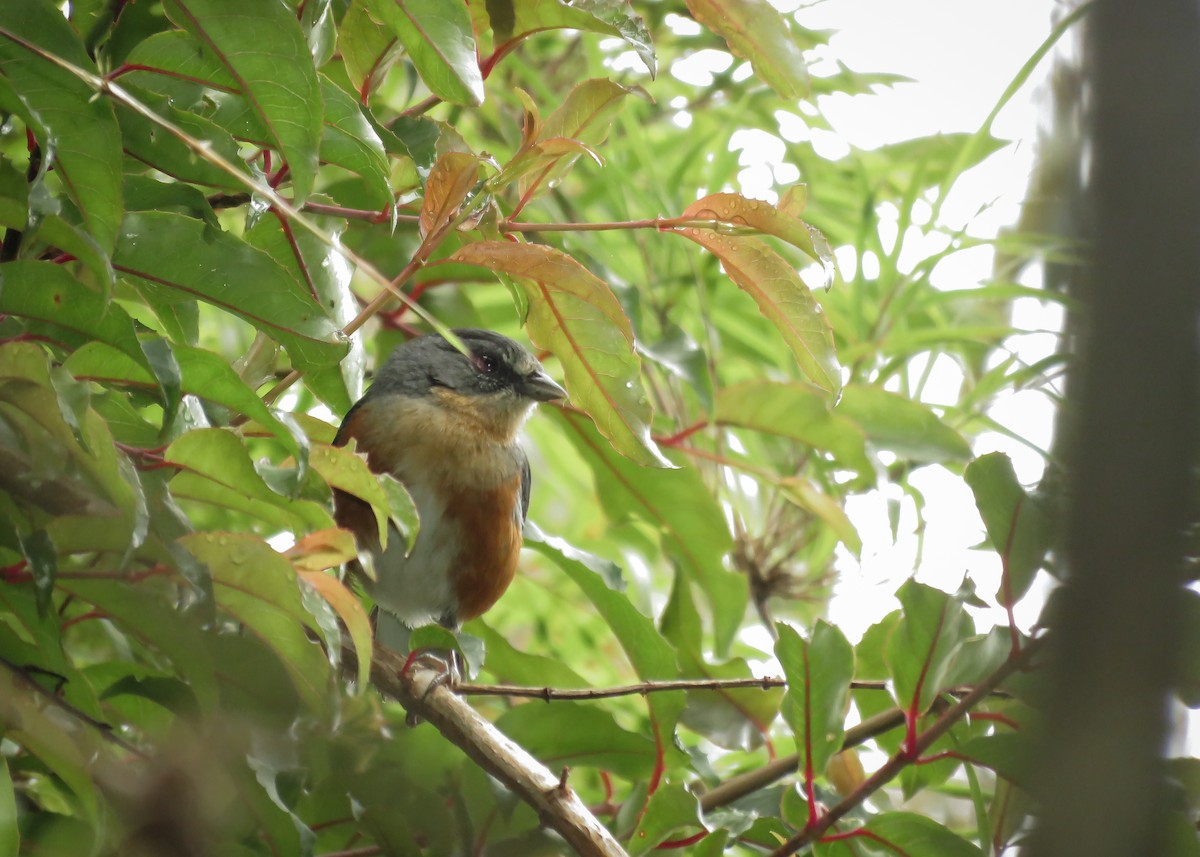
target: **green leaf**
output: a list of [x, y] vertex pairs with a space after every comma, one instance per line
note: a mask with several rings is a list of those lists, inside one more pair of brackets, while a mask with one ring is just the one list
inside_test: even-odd
[[[686, 706], [681, 717], [682, 723], [720, 746], [732, 749], [752, 749], [762, 744], [778, 712], [785, 689], [756, 687], [744, 689], [700, 690], [688, 692]], [[671, 596], [661, 618], [661, 632], [676, 647], [681, 677], [718, 680], [752, 678], [753, 674], [747, 662], [739, 657], [715, 664], [706, 658], [702, 640], [701, 622], [694, 603], [688, 576], [676, 573]]]
[[[226, 359], [210, 351], [177, 344], [171, 347], [181, 372], [181, 389], [185, 393], [215, 402], [245, 415], [271, 431], [293, 455], [300, 456], [302, 434], [290, 430], [235, 373]], [[155, 383], [151, 374], [122, 352], [102, 343], [92, 342], [78, 349], [63, 363], [64, 369], [79, 378], [106, 383], [117, 383], [140, 387], [154, 388]]]
[[522, 199], [529, 199], [532, 189], [546, 190], [555, 185], [571, 168], [580, 155], [600, 145], [607, 137], [613, 120], [628, 95], [633, 94], [648, 98], [642, 89], [622, 86], [603, 77], [578, 83], [546, 120], [535, 144], [519, 153], [494, 182], [501, 183], [504, 175], [520, 175], [519, 192]]
[[763, 315], [770, 320], [783, 337], [801, 369], [811, 382], [835, 400], [841, 389], [841, 374], [829, 322], [794, 268], [761, 240], [750, 237], [725, 235], [712, 230], [684, 227], [674, 231], [703, 246], [718, 258], [729, 277], [744, 291], [754, 299]]
[[479, 23], [478, 32], [491, 26], [497, 48], [549, 29], [568, 29], [615, 36], [623, 40], [636, 51], [654, 78], [657, 71], [657, 62], [651, 38], [641, 17], [634, 13], [630, 5], [621, 0], [541, 0], [469, 0], [468, 5]]
[[284, 527], [296, 532], [325, 529], [334, 526], [330, 515], [320, 504], [307, 500], [291, 500], [274, 492], [254, 468], [248, 452], [238, 437], [229, 431], [221, 429], [199, 429], [184, 434], [167, 448], [164, 455], [166, 461], [181, 470], [170, 482], [171, 493], [176, 497], [199, 501], [237, 511], [272, 527]]
[[287, 349], [297, 368], [304, 370], [333, 365], [347, 352], [347, 345], [336, 326], [320, 306], [283, 268], [267, 255], [234, 236], [189, 217], [165, 212], [147, 212], [127, 215], [114, 259], [114, 267], [121, 273], [140, 279], [142, 288], [157, 301], [166, 303], [197, 298], [237, 315], [275, 339]]
[[[120, 124], [124, 148], [134, 158], [179, 181], [239, 191], [243, 190], [244, 184], [224, 169], [197, 154], [182, 140], [139, 112], [121, 105], [117, 113]], [[129, 84], [124, 84], [130, 94], [160, 117], [167, 120], [194, 140], [203, 142], [205, 148], [237, 167], [244, 164], [237, 143], [229, 133], [212, 121], [177, 107], [169, 97], [158, 95]]]
[[[358, 314], [359, 306], [350, 286], [353, 272], [338, 243], [331, 247], [307, 230], [285, 225], [278, 217], [261, 218], [244, 236], [249, 244], [269, 254], [295, 281], [304, 283], [307, 292], [315, 298], [332, 321], [340, 328], [346, 325]], [[362, 394], [365, 357], [362, 341], [359, 337], [348, 338], [348, 353], [337, 365], [308, 371], [305, 384], [335, 411], [345, 413]], [[310, 219], [337, 243], [346, 231], [346, 219], [309, 214]]]
[[318, 152], [322, 129], [322, 95], [313, 60], [301, 27], [287, 5], [275, 2], [248, 3], [243, 0], [164, 0], [164, 8], [171, 19], [202, 43], [211, 58], [217, 60], [238, 83], [257, 119], [262, 123], [290, 169], [294, 205], [303, 203], [312, 189], [318, 165]]
[[697, 797], [681, 783], [667, 783], [652, 795], [631, 836], [628, 850], [631, 857], [647, 853], [676, 833], [684, 831], [692, 833], [705, 829], [700, 818], [700, 809]]
[[330, 678], [329, 662], [319, 647], [305, 636], [305, 628], [316, 629], [313, 619], [303, 605], [296, 573], [288, 561], [258, 537], [237, 533], [194, 533], [179, 540], [191, 554], [211, 569], [218, 608], [236, 619], [277, 655], [286, 667], [298, 692], [311, 711], [321, 712], [327, 707]]
[[85, 228], [103, 250], [111, 249], [116, 238], [122, 212], [121, 190], [122, 158], [119, 129], [109, 100], [100, 97], [80, 78], [46, 58], [48, 54], [65, 60], [95, 76], [97, 69], [61, 12], [51, 4], [42, 2], [0, 3], [0, 80], [12, 87], [0, 86], [0, 106], [22, 117], [38, 138], [46, 164], [52, 164], [69, 196], [77, 205]]
[[6, 759], [0, 755], [0, 857], [17, 857], [20, 850], [20, 833], [18, 827], [17, 809], [13, 784]]
[[106, 302], [102, 296], [84, 286], [62, 267], [48, 262], [18, 261], [0, 264], [0, 313], [45, 321], [83, 334], [89, 338], [111, 345], [148, 371], [150, 366], [134, 330], [133, 321], [120, 306]]
[[368, 0], [365, 4], [372, 17], [386, 25], [402, 43], [422, 80], [434, 95], [455, 104], [477, 106], [484, 102], [484, 90], [470, 18], [464, 5], [460, 3], [445, 3], [440, 0]]
[[988, 540], [1001, 559], [1003, 575], [997, 599], [1003, 605], [1012, 605], [1025, 594], [1051, 546], [1055, 534], [1052, 521], [1037, 499], [1028, 495], [1018, 481], [1010, 459], [1004, 453], [992, 453], [976, 459], [966, 468], [964, 479], [971, 488], [988, 534]]
[[381, 209], [392, 202], [392, 191], [389, 178], [389, 166], [382, 141], [354, 99], [322, 74], [320, 83], [324, 101], [324, 127], [321, 140], [320, 153], [322, 161], [338, 165], [361, 176], [365, 181], [364, 187], [369, 192], [372, 205]]
[[810, 84], [806, 64], [799, 45], [792, 39], [787, 20], [766, 0], [687, 0], [687, 5], [694, 17], [706, 27], [721, 36], [734, 54], [751, 62], [756, 75], [784, 99], [793, 100], [807, 96]]
[[30, 209], [30, 186], [8, 161], [0, 161], [0, 226], [23, 232], [22, 249], [24, 258], [34, 258], [39, 240], [73, 256], [85, 265], [101, 285], [106, 297], [110, 295], [115, 279], [107, 253], [90, 234], [67, 220], [63, 216]]
[[903, 619], [889, 638], [885, 651], [885, 656], [893, 683], [893, 691], [899, 706], [924, 714], [945, 684], [945, 679], [953, 667], [957, 656], [966, 639], [973, 633], [973, 624], [961, 605], [946, 593], [910, 579], [896, 592], [903, 609]]
[[[521, 705], [505, 713], [496, 723], [501, 732], [554, 770], [567, 766], [600, 768], [620, 777], [631, 780], [648, 777], [654, 769], [656, 754], [654, 741], [642, 733], [632, 732], [618, 726], [610, 712], [592, 705], [567, 701], [557, 701], [549, 705]], [[670, 747], [674, 765], [681, 765], [687, 760], [680, 749]]]
[[[678, 678], [675, 654], [670, 645], [659, 633], [650, 619], [638, 611], [624, 594], [610, 587], [609, 582], [591, 566], [592, 557], [584, 555], [560, 539], [547, 537], [527, 523], [525, 538], [527, 545], [553, 561], [583, 592], [612, 631], [639, 677], [643, 680]], [[657, 744], [664, 751], [673, 744], [674, 728], [685, 701], [683, 692], [654, 693], [647, 697]]]
[[920, 462], [965, 461], [971, 457], [970, 447], [960, 434], [943, 423], [927, 405], [879, 388], [862, 385], [849, 385], [835, 411], [857, 423], [865, 434], [869, 443], [876, 447], [889, 450], [902, 457]]
[[826, 524], [849, 551], [857, 558], [861, 554], [862, 542], [855, 526], [846, 513], [840, 500], [822, 490], [814, 482], [802, 477], [790, 477], [780, 480], [779, 486], [782, 494], [788, 500]]
[[865, 475], [874, 474], [874, 468], [865, 452], [865, 438], [861, 429], [837, 409], [831, 411], [824, 393], [801, 382], [777, 382], [766, 380], [754, 380], [726, 387], [719, 391], [716, 398], [715, 419], [719, 424], [747, 428], [796, 440], [814, 448], [830, 452], [845, 466]]
[[403, 47], [396, 35], [388, 28], [382, 26], [381, 21], [373, 17], [371, 10], [376, 0], [352, 0], [339, 25], [337, 43], [348, 77], [357, 90], [361, 100], [365, 103], [368, 96], [378, 88], [390, 68], [400, 56]]
[[796, 737], [802, 767], [810, 769], [815, 777], [822, 775], [830, 759], [841, 750], [851, 677], [854, 672], [854, 652], [841, 630], [819, 619], [813, 630], [811, 642], [803, 640], [794, 628], [784, 623], [776, 623], [779, 634], [775, 649], [788, 681], [784, 714]]
[[389, 500], [377, 477], [371, 473], [363, 459], [348, 448], [319, 444], [312, 447], [310, 457], [310, 465], [329, 485], [361, 499], [370, 504], [376, 518], [381, 546], [386, 547], [387, 543], [389, 510]]
[[99, 789], [93, 780], [90, 765], [100, 761], [114, 763], [108, 746], [102, 742], [96, 732], [82, 721], [68, 716], [48, 716], [46, 702], [31, 689], [26, 680], [8, 667], [0, 664], [0, 699], [4, 700], [3, 720], [5, 727], [5, 739], [14, 743], [38, 759], [71, 790], [78, 803], [71, 811], [81, 814], [84, 820], [93, 824], [99, 823]]
[[670, 471], [641, 467], [613, 450], [597, 433], [595, 427], [579, 413], [571, 411], [548, 411], [564, 428], [593, 471], [600, 500], [610, 521], [618, 524], [631, 518], [643, 520], [661, 534], [669, 554], [697, 584], [708, 600], [713, 616], [715, 647], [718, 655], [724, 655], [741, 623], [749, 597], [745, 578], [724, 568], [723, 559], [732, 547], [732, 539], [722, 510], [695, 470], [689, 467]]
[[629, 322], [609, 287], [567, 254], [546, 246], [498, 241], [483, 241], [463, 247], [449, 261], [475, 265], [516, 278], [526, 292], [530, 307], [528, 331], [533, 344], [551, 351], [562, 362], [572, 405], [589, 413], [599, 430], [619, 452], [642, 465], [670, 467], [650, 437], [651, 406], [641, 384], [640, 361], [633, 347], [633, 333]]
[[883, 839], [901, 853], [918, 854], [924, 857], [983, 857], [983, 852], [976, 846], [929, 818], [914, 813], [900, 812], [886, 812], [871, 817], [865, 826], [867, 830]]

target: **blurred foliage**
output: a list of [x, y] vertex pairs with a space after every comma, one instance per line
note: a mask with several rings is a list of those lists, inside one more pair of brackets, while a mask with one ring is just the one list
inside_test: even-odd
[[[519, 578], [497, 608], [465, 630], [484, 646], [483, 680], [572, 688], [655, 679], [787, 675], [789, 689], [654, 694], [587, 703], [479, 703], [503, 730], [570, 781], [633, 854], [686, 841], [697, 855], [772, 850], [864, 780], [861, 761], [838, 751], [851, 707], [862, 718], [899, 706], [910, 726], [872, 738], [871, 746], [896, 754], [946, 706], [946, 689], [981, 681], [1005, 659], [1017, 632], [978, 633], [964, 605], [1014, 602], [1046, 563], [1054, 510], [995, 455], [972, 462], [971, 436], [994, 425], [987, 407], [1013, 389], [1039, 386], [1063, 361], [1025, 367], [1007, 349], [1012, 301], [1037, 294], [1007, 279], [936, 288], [930, 278], [940, 261], [981, 242], [936, 216], [959, 175], [1005, 145], [985, 128], [823, 157], [810, 137], [828, 129], [815, 96], [868, 93], [899, 78], [844, 68], [811, 77], [804, 64], [829, 38], [759, 0], [712, 2], [341, 0], [26, 0], [0, 5], [0, 814], [0, 854], [537, 854], [560, 850], [535, 817], [429, 726], [406, 727], [404, 712], [363, 686], [372, 646], [366, 606], [337, 574], [355, 547], [330, 519], [330, 486], [361, 495], [381, 516], [406, 513], [356, 456], [329, 446], [336, 424], [392, 345], [432, 326], [485, 326], [532, 342], [572, 394], [570, 408], [543, 407], [528, 424], [536, 524]], [[897, 609], [852, 646], [840, 629], [819, 620], [838, 567], [862, 548], [844, 501], [890, 483], [922, 507], [908, 474], [926, 464], [963, 476], [976, 495], [992, 546], [1014, 562], [1002, 592], [948, 594], [906, 582]], [[938, 740], [935, 763], [908, 766], [897, 790], [860, 802], [818, 854], [976, 854], [1018, 837], [1028, 803], [1018, 791], [1022, 746], [1011, 727], [1034, 719], [1016, 690]], [[780, 139], [794, 177], [756, 201], [738, 194], [742, 158], [729, 141], [742, 128]], [[795, 749], [796, 776], [702, 812], [696, 795]], [[927, 404], [929, 367], [948, 359], [962, 376], [955, 399]], [[682, 61], [726, 56], [699, 85], [673, 75]], [[1009, 236], [1001, 248], [1016, 268], [1038, 244]], [[887, 680], [887, 689], [851, 689], [851, 680]], [[857, 263], [839, 276], [832, 251]]]

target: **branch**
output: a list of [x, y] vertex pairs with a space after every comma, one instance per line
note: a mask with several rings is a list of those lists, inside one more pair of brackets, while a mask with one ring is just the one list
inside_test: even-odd
[[771, 857], [788, 857], [820, 839], [825, 832], [848, 813], [858, 807], [872, 794], [896, 776], [905, 767], [914, 762], [937, 740], [1013, 673], [1027, 665], [1044, 644], [1045, 636], [1028, 643], [1020, 652], [1010, 657], [986, 679], [941, 715], [934, 724], [917, 736], [911, 747], [904, 747], [849, 795], [821, 816], [818, 821], [790, 839], [771, 854]]
[[[773, 677], [728, 679], [685, 679], [653, 681], [603, 688], [581, 688], [563, 689], [546, 686], [524, 686], [518, 685], [457, 683], [451, 690], [459, 696], [497, 696], [540, 699], [547, 702], [561, 700], [593, 700], [680, 690], [695, 691], [721, 691], [735, 689], [768, 689], [787, 686], [786, 679]], [[889, 690], [888, 681], [856, 680], [850, 683], [850, 690]], [[968, 686], [947, 689], [942, 692], [961, 698], [971, 693], [976, 688]], [[1003, 697], [1009, 696], [1005, 691], [993, 691], [991, 695]]]
[[446, 738], [465, 752], [475, 763], [502, 782], [537, 812], [542, 822], [560, 834], [581, 857], [625, 857], [625, 852], [607, 829], [593, 816], [566, 782], [566, 771], [556, 776], [526, 751], [501, 733], [488, 721], [444, 685], [438, 683], [439, 673], [417, 665], [405, 672], [405, 658], [377, 645], [372, 662], [372, 683], [387, 696], [400, 702], [409, 713], [429, 722]]
[[[700, 804], [703, 811], [707, 812], [730, 803], [767, 786], [797, 771], [801, 756], [797, 753], [776, 759], [759, 768], [731, 778], [700, 795]], [[872, 738], [892, 730], [905, 722], [905, 712], [899, 708], [893, 708], [876, 715], [846, 730], [842, 746], [843, 751], [858, 746]]]

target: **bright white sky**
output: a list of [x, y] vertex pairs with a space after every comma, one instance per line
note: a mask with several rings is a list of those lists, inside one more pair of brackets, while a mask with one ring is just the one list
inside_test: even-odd
[[[896, 72], [914, 80], [869, 96], [831, 96], [819, 103], [837, 133], [810, 132], [799, 122], [783, 134], [810, 137], [818, 151], [834, 158], [850, 144], [865, 148], [933, 133], [978, 130], [1011, 80], [1050, 33], [1053, 0], [825, 0], [809, 4], [776, 2], [808, 28], [834, 30], [826, 55], [856, 70]], [[968, 574], [987, 598], [999, 585], [999, 562], [994, 552], [971, 549], [983, 542], [984, 532], [971, 494], [961, 479], [936, 466], [913, 473], [912, 482], [926, 497], [924, 546], [919, 562], [913, 505], [905, 499], [898, 540], [892, 541], [886, 509], [889, 493], [877, 492], [850, 500], [846, 508], [864, 540], [861, 562], [844, 555], [829, 616], [852, 640], [898, 605], [891, 593], [908, 576], [953, 592]], [[1015, 142], [963, 177], [942, 210], [940, 221], [951, 229], [968, 224], [972, 235], [991, 236], [1017, 219], [1032, 161], [1041, 83], [1049, 66], [1048, 61], [996, 119], [994, 134]], [[763, 132], [738, 132], [731, 145], [742, 150], [741, 192], [750, 197], [774, 197], [770, 183], [791, 181], [784, 146]], [[991, 410], [991, 416], [1044, 449], [1050, 444], [1053, 410], [1045, 395], [1031, 391], [1008, 395]], [[935, 286], [962, 288], [982, 282], [991, 275], [992, 253], [985, 247], [950, 256], [934, 273]], [[1039, 454], [996, 433], [977, 439], [976, 454], [1000, 450], [1011, 455], [1020, 480], [1031, 486], [1040, 477], [1044, 462]], [[932, 403], [952, 401], [961, 375], [949, 359], [936, 365], [925, 397]], [[1062, 320], [1057, 312], [1030, 300], [1015, 307], [1015, 325], [1027, 329], [1057, 329]], [[1030, 363], [1053, 352], [1056, 342], [1051, 334], [1037, 333], [1013, 338], [1008, 344]], [[1042, 603], [1036, 592], [1017, 609], [1018, 622], [1027, 629], [1036, 619]], [[704, 64], [729, 65], [719, 54], [672, 72], [682, 77], [706, 74]], [[852, 276], [857, 260], [847, 247], [837, 254], [843, 276]], [[998, 608], [975, 613], [982, 628], [1007, 619]], [[812, 65], [813, 75], [821, 75], [820, 59]], [[935, 241], [928, 253], [944, 247]]]

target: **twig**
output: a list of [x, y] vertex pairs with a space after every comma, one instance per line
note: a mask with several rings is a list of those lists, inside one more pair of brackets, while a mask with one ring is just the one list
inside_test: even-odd
[[[796, 771], [801, 758], [798, 753], [776, 759], [759, 768], [731, 778], [700, 795], [700, 806], [705, 812], [726, 805], [767, 786]], [[899, 708], [893, 708], [876, 715], [846, 730], [841, 750], [846, 750], [858, 746], [868, 740], [896, 728], [904, 723], [904, 711]]]
[[1043, 646], [1046, 638], [1042, 637], [1028, 643], [1022, 651], [1010, 657], [979, 685], [943, 713], [934, 724], [917, 736], [911, 747], [904, 747], [839, 803], [824, 813], [817, 821], [773, 851], [770, 857], [788, 857], [820, 839], [825, 832], [848, 813], [860, 805], [872, 794], [896, 776], [902, 769], [918, 760], [927, 749], [1012, 674], [1026, 665]]
[[404, 657], [377, 646], [372, 661], [372, 682], [384, 694], [399, 701], [410, 713], [428, 722], [487, 772], [502, 782], [536, 811], [543, 822], [560, 834], [581, 857], [625, 857], [625, 852], [609, 832], [588, 810], [569, 785], [500, 732], [489, 722], [439, 681], [439, 673], [417, 665], [404, 672]]
[[[787, 686], [786, 680], [778, 677], [728, 679], [684, 679], [642, 682], [634, 684], [601, 688], [578, 688], [568, 689], [519, 685], [458, 683], [451, 690], [460, 696], [500, 696], [516, 698], [536, 698], [547, 702], [561, 700], [593, 700], [671, 691], [720, 691], [736, 689], [768, 689]], [[884, 691], [889, 689], [888, 682], [873, 680], [855, 680], [850, 682], [850, 689]], [[943, 692], [958, 697], [963, 697], [974, 691], [974, 686], [947, 688]], [[1003, 691], [993, 691], [992, 695], [1007, 698], [1008, 694]]]
[[21, 683], [33, 693], [39, 696], [77, 721], [89, 727], [99, 734], [101, 738], [140, 758], [149, 758], [143, 752], [117, 735], [110, 725], [91, 716], [50, 692], [30, 678], [26, 670], [0, 656], [0, 662], [10, 673], [15, 681]]

